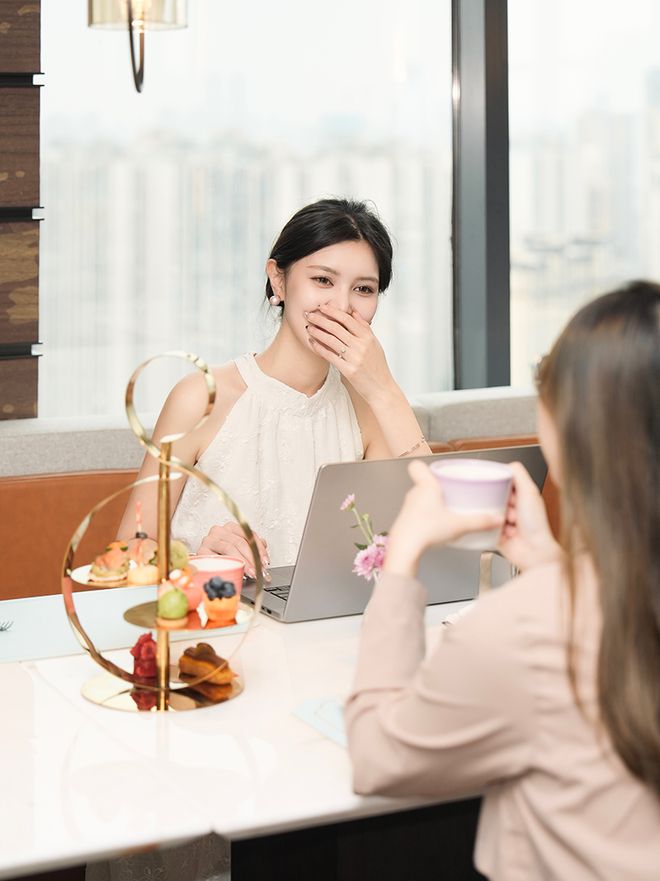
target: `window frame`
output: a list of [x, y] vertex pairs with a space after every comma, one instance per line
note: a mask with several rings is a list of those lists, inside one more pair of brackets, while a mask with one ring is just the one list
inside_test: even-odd
[[453, 152], [453, 202], [452, 206], [454, 387], [458, 389], [510, 385], [510, 357], [509, 119], [508, 114], [508, 0], [452, 0]]

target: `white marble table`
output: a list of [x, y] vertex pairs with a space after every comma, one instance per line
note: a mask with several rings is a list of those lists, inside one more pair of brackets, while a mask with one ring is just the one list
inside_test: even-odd
[[[233, 840], [396, 811], [429, 803], [419, 799], [362, 798], [352, 793], [347, 751], [294, 714], [303, 701], [314, 698], [344, 699], [350, 687], [361, 620], [360, 616], [286, 625], [262, 616], [247, 638], [234, 665], [245, 678], [245, 692], [233, 701], [210, 708], [183, 713], [131, 714], [95, 706], [80, 695], [81, 684], [99, 671], [93, 661], [81, 653], [43, 659], [44, 645], [25, 634], [20, 661], [0, 664], [0, 692], [3, 702], [0, 763], [3, 794], [0, 821], [0, 878], [67, 864], [74, 864], [214, 832]], [[28, 600], [22, 614], [46, 616], [52, 627], [53, 648], [64, 644], [68, 623], [51, 598]], [[466, 604], [456, 603], [427, 609], [430, 634], [441, 632], [440, 620]], [[204, 635], [222, 655], [238, 637]], [[119, 649], [110, 655], [129, 667], [129, 652]], [[188, 642], [173, 643], [172, 653], [175, 658]], [[0, 603], [0, 621], [7, 617], [8, 603]], [[110, 644], [129, 645], [120, 632]]]
[[209, 831], [209, 821], [198, 808], [174, 815], [170, 807], [180, 796], [175, 786], [105, 731], [100, 721], [79, 711], [46, 681], [32, 664], [0, 664], [1, 728], [0, 776], [2, 795], [0, 802], [0, 878], [79, 863], [133, 848], [150, 847], [167, 839], [186, 839]]

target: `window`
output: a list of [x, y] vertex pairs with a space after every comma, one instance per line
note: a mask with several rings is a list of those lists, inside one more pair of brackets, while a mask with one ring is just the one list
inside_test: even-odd
[[[141, 96], [133, 91], [125, 33], [89, 31], [79, 3], [43, 3], [42, 188], [41, 335], [44, 342], [40, 376], [40, 416], [120, 415], [124, 385], [132, 369], [148, 356], [173, 348], [194, 351], [213, 364], [263, 346], [275, 329], [263, 304], [264, 264], [275, 236], [288, 217], [303, 204], [328, 194], [372, 199], [395, 240], [395, 276], [374, 324], [396, 378], [409, 393], [452, 387], [451, 248], [451, 2], [435, 0], [336, 2], [323, 20], [301, 0], [255, 6], [198, 0], [189, 4], [189, 27], [183, 31], [147, 34], [145, 88]], [[147, 385], [141, 408], [157, 410], [161, 388]]]
[[512, 383], [527, 383], [533, 356], [546, 351], [572, 313], [585, 301], [631, 278], [660, 276], [660, 61], [657, 50], [660, 31], [660, 5], [654, 0], [631, 0], [625, 4], [611, 0], [558, 0], [550, 4], [541, 0], [509, 0], [509, 75], [511, 235], [511, 349]]

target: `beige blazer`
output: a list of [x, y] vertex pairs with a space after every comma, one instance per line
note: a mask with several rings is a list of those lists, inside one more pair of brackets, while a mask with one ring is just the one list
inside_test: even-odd
[[[660, 879], [660, 801], [625, 769], [603, 731], [579, 712], [570, 690], [566, 667], [567, 591], [559, 564], [535, 568], [511, 583], [479, 599], [470, 612], [445, 629], [437, 646], [425, 660], [425, 592], [419, 581], [385, 574], [376, 586], [365, 615], [354, 689], [345, 708], [355, 792], [448, 797], [485, 793], [475, 849], [475, 866], [492, 881], [653, 881]], [[601, 625], [596, 580], [588, 560], [582, 559], [578, 569], [579, 598], [576, 618], [578, 687], [588, 718], [596, 715], [596, 668]]]

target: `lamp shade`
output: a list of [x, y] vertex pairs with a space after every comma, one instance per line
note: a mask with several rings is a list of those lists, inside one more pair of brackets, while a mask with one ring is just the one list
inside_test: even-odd
[[[160, 30], [185, 28], [187, 24], [187, 0], [133, 0], [132, 5], [133, 20], [132, 25], [134, 30]], [[128, 14], [128, 0], [88, 0], [88, 27], [111, 29], [126, 29]]]

